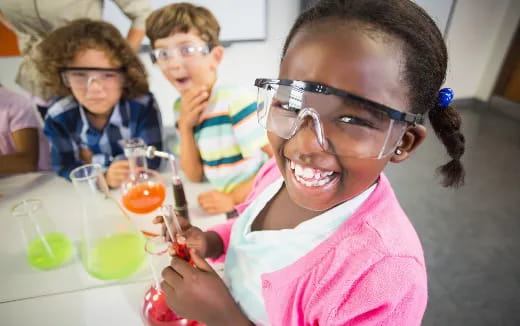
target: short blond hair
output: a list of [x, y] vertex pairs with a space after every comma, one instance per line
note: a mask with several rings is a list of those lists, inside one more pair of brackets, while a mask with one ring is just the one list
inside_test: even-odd
[[219, 45], [219, 40], [220, 26], [215, 16], [207, 8], [200, 6], [196, 6], [190, 3], [182, 2], [184, 3], [176, 3], [165, 6], [152, 12], [146, 21], [146, 35], [150, 40], [153, 48], [156, 40], [167, 37], [178, 32], [187, 33], [193, 29], [197, 31], [202, 39], [211, 47]]

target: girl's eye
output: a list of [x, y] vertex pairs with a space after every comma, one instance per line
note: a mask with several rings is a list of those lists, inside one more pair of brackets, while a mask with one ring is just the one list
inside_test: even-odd
[[365, 127], [374, 128], [374, 125], [370, 122], [366, 120], [357, 117], [349, 116], [344, 116], [340, 118], [339, 117], [339, 121], [344, 124], [349, 124], [361, 126]]
[[290, 111], [296, 111], [296, 109], [294, 109], [290, 108], [289, 103], [285, 102], [282, 102], [278, 100], [274, 100], [272, 105], [277, 108], [279, 108], [283, 110]]

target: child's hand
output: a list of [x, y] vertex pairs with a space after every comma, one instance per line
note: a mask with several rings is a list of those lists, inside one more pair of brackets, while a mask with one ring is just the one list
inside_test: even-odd
[[223, 213], [232, 212], [235, 206], [235, 203], [231, 195], [227, 194], [221, 192], [216, 190], [211, 190], [213, 191], [206, 192], [199, 195], [198, 198], [199, 205], [207, 212], [211, 214]]
[[181, 105], [181, 109], [180, 116], [178, 120], [179, 128], [192, 128], [197, 124], [202, 113], [206, 107], [208, 103], [209, 97], [209, 93], [205, 87], [195, 87], [187, 91], [185, 95], [182, 96]]
[[[187, 247], [194, 250], [202, 257], [206, 257], [208, 250], [208, 242], [204, 232], [200, 229], [192, 225], [184, 218], [180, 217], [178, 219], [186, 239], [186, 243]], [[162, 224], [162, 235], [165, 237], [166, 241], [172, 241], [165, 227], [164, 222], [163, 216], [156, 216], [153, 221], [154, 224]], [[173, 246], [169, 252], [171, 256], [175, 256], [175, 251]], [[172, 225], [170, 228], [174, 234], [175, 233], [175, 229]], [[171, 234], [175, 237], [177, 235]]]
[[111, 188], [115, 188], [119, 187], [122, 183], [128, 176], [130, 171], [129, 164], [127, 160], [120, 160], [112, 163], [109, 167], [105, 175], [107, 183]]
[[79, 151], [79, 156], [80, 160], [86, 163], [92, 163], [93, 154], [91, 150], [90, 149], [85, 147], [81, 147]]
[[202, 322], [208, 325], [237, 325], [248, 324], [247, 319], [240, 310], [228, 290], [226, 286], [210, 265], [193, 250], [190, 253], [196, 268], [185, 261], [177, 257], [172, 258], [171, 265], [165, 268], [162, 273], [163, 280], [160, 285], [166, 296], [166, 300], [169, 307], [176, 313], [182, 317]]

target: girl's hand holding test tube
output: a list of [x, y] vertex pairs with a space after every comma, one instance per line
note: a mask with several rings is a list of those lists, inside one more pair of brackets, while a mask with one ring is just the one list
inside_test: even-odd
[[162, 216], [155, 217], [154, 223], [163, 223], [167, 241], [175, 239], [169, 253], [172, 257], [171, 264], [163, 270], [162, 275], [161, 289], [165, 292], [168, 306], [177, 314], [185, 318], [202, 322], [209, 325], [249, 325], [249, 322], [239, 309], [221, 278], [207, 262], [203, 257], [208, 253], [208, 244], [212, 239], [207, 240], [207, 236], [211, 237], [212, 232], [204, 232], [198, 228], [190, 225], [188, 221], [178, 218], [171, 208]]

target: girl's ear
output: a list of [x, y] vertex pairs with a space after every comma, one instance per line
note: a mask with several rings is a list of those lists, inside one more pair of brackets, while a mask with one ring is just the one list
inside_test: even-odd
[[214, 47], [213, 47], [209, 54], [210, 58], [211, 57], [214, 68], [217, 68], [218, 66], [221, 62], [223, 58], [224, 53], [224, 49], [222, 46], [218, 45]]
[[404, 134], [396, 149], [392, 155], [390, 161], [395, 163], [399, 163], [407, 159], [416, 148], [422, 143], [426, 136], [426, 128], [422, 125], [414, 125], [416, 126], [409, 127]]

